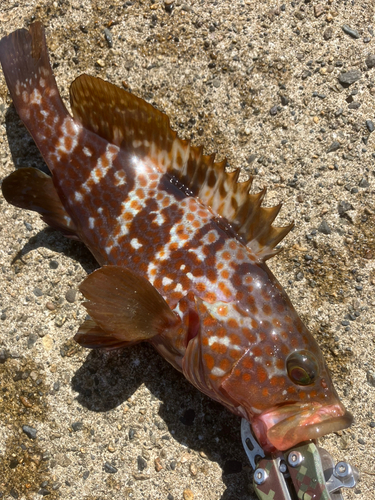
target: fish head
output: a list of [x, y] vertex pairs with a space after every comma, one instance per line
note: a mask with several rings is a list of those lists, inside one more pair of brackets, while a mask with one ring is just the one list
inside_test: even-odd
[[[206, 315], [210, 312], [211, 322], [204, 316], [201, 326], [202, 351], [216, 346], [211, 340], [218, 337], [217, 330], [225, 328], [227, 338], [218, 346], [222, 349], [207, 355], [207, 359], [211, 359], [210, 385], [215, 391], [215, 397], [236, 413], [248, 419], [261, 446], [267, 451], [286, 450], [301, 442], [317, 438], [328, 433], [338, 431], [349, 426], [353, 417], [348, 413], [339, 399], [320, 348], [297, 314], [283, 289], [265, 265], [257, 265], [239, 274], [241, 283], [237, 279], [237, 299], [227, 305], [228, 313], [226, 317], [219, 320], [214, 306], [206, 306]], [[221, 373], [219, 367], [225, 367], [225, 362], [237, 353], [237, 359], [233, 361], [226, 373]], [[234, 338], [239, 339], [241, 350], [234, 350]], [[220, 375], [219, 380], [214, 381], [214, 375]], [[210, 331], [205, 332], [205, 324]]]

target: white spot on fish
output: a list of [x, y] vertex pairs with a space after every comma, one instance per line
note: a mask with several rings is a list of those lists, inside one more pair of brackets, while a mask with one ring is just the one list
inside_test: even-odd
[[137, 250], [143, 246], [139, 241], [137, 238], [133, 238], [130, 242], [130, 244], [133, 248]]
[[211, 373], [215, 376], [224, 376], [226, 372], [218, 367], [215, 366], [211, 371]]
[[83, 202], [83, 196], [80, 192], [76, 191], [74, 197], [75, 195], [75, 200], [81, 202]]
[[88, 157], [91, 157], [92, 156], [92, 152], [86, 147], [84, 147], [83, 150], [84, 155]]
[[94, 228], [95, 222], [95, 218], [91, 217], [89, 217], [89, 228], [92, 229]]
[[40, 87], [44, 88], [46, 84], [46, 82], [44, 78], [40, 78], [39, 83]]
[[163, 277], [162, 281], [162, 285], [165, 286], [166, 286], [170, 285], [173, 281], [173, 280], [167, 277]]

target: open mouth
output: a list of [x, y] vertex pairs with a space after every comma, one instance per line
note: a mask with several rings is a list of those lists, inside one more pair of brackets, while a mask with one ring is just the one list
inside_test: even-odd
[[289, 449], [299, 443], [305, 441], [315, 439], [326, 434], [344, 429], [350, 426], [353, 420], [352, 415], [339, 403], [328, 405], [322, 405], [318, 403], [293, 403], [273, 408], [263, 413], [257, 417], [252, 422], [252, 426], [259, 442], [265, 451], [271, 452], [277, 450], [283, 451]]

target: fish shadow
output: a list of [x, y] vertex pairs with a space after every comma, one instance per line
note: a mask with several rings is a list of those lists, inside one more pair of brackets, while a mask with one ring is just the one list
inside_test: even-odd
[[[249, 500], [256, 497], [252, 491], [247, 457], [243, 449], [240, 437], [240, 419], [198, 391], [147, 344], [140, 344], [128, 349], [109, 351], [95, 350], [90, 352], [85, 361], [72, 378], [72, 388], [77, 394], [77, 402], [93, 412], [107, 412], [123, 404], [144, 384], [154, 400], [160, 401], [158, 413], [159, 419], [153, 422], [150, 432], [164, 439], [170, 439], [170, 435], [189, 449], [198, 451], [212, 461], [216, 461], [223, 471], [222, 479], [227, 488], [219, 500]], [[5, 113], [5, 121], [9, 145], [15, 168], [32, 167], [37, 168], [48, 174], [50, 172], [31, 136], [20, 120], [14, 107], [10, 106]], [[80, 263], [87, 273], [91, 273], [98, 265], [87, 248], [81, 243], [67, 239], [58, 232], [49, 228], [45, 228], [29, 240], [13, 259], [13, 264], [29, 252], [40, 247], [44, 247], [63, 254]], [[172, 468], [167, 463], [165, 468]]]
[[[72, 389], [77, 392], [77, 402], [93, 412], [107, 412], [119, 406], [131, 398], [142, 384], [151, 394], [151, 399], [160, 402], [158, 414], [147, 430], [148, 436], [153, 435], [162, 442], [171, 436], [188, 449], [195, 450], [212, 461], [216, 461], [222, 470], [222, 479], [227, 488], [220, 498], [222, 500], [243, 500], [255, 498], [252, 493], [250, 470], [247, 458], [242, 446], [240, 435], [240, 419], [193, 387], [187, 380], [162, 358], [148, 344], [140, 344], [127, 349], [104, 352], [100, 350], [92, 351], [72, 379]], [[137, 398], [137, 403], [142, 406], [142, 401]], [[204, 459], [199, 466], [204, 469]], [[166, 468], [171, 467], [166, 463]]]

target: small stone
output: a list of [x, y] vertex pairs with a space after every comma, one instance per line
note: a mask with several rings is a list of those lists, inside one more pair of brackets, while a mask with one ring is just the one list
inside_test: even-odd
[[37, 288], [34, 288], [33, 292], [35, 296], [39, 297], [43, 296], [43, 292], [42, 291], [40, 288], [36, 287]]
[[36, 333], [31, 333], [28, 337], [27, 345], [28, 349], [31, 349], [34, 345], [38, 339], [38, 335], [34, 334]]
[[370, 120], [366, 120], [366, 126], [369, 132], [371, 133], [375, 130], [375, 126], [373, 122]]
[[71, 426], [74, 432], [75, 432], [79, 431], [83, 429], [83, 422], [79, 421], [72, 423]]
[[28, 231], [32, 231], [33, 228], [31, 224], [27, 222], [24, 221], [24, 224], [26, 228]]
[[280, 97], [281, 103], [283, 106], [287, 106], [289, 104], [289, 100], [288, 97], [284, 96], [286, 95], [281, 95]]
[[118, 472], [118, 469], [110, 464], [109, 462], [105, 462], [104, 467], [105, 472], [113, 474]]
[[212, 85], [216, 88], [219, 88], [220, 86], [220, 80], [218, 79], [214, 79], [212, 83], [214, 84]]
[[319, 226], [317, 230], [323, 234], [327, 235], [331, 234], [332, 231], [328, 224], [324, 219]]
[[96, 62], [96, 65], [102, 68], [106, 67], [105, 66], [105, 62], [101, 59], [98, 59]]
[[192, 476], [196, 476], [198, 472], [197, 466], [193, 463], [191, 463], [189, 467], [189, 470]]
[[340, 74], [338, 78], [340, 83], [348, 85], [350, 85], [354, 83], [360, 79], [362, 75], [361, 71], [356, 69], [354, 69], [347, 72]]
[[338, 205], [338, 211], [341, 217], [342, 216], [348, 211], [351, 210], [353, 210], [353, 206], [348, 202], [344, 200], [345, 201], [340, 201]]
[[370, 69], [375, 67], [375, 54], [369, 54], [366, 58], [365, 62], [368, 68]]
[[174, 1], [176, 0], [164, 0], [164, 7], [166, 11], [166, 12], [171, 13], [174, 7]]
[[66, 292], [65, 297], [65, 299], [70, 303], [74, 303], [76, 299], [77, 292], [78, 291], [74, 289], [70, 289]]
[[162, 463], [161, 465], [160, 458], [158, 457], [154, 460], [154, 464], [156, 472], [160, 472], [163, 468]]
[[371, 370], [368, 370], [366, 373], [366, 377], [367, 381], [371, 386], [375, 387], [375, 372]]
[[38, 494], [42, 496], [46, 496], [51, 494], [51, 492], [45, 488], [41, 488], [38, 492]]
[[360, 35], [358, 31], [352, 28], [347, 25], [343, 25], [342, 28], [344, 32], [353, 38], [358, 39], [360, 38]]
[[34, 428], [30, 426], [26, 425], [25, 424], [22, 428], [23, 432], [31, 439], [36, 439], [37, 430]]
[[59, 263], [55, 260], [51, 260], [49, 264], [50, 269], [53, 269], [54, 270], [58, 268]]
[[140, 455], [138, 455], [137, 460], [137, 462], [138, 470], [142, 472], [142, 471], [146, 469], [148, 465], [146, 460]]
[[48, 301], [46, 304], [46, 308], [51, 311], [55, 310], [56, 308], [56, 307], [52, 302]]
[[331, 39], [333, 35], [333, 31], [332, 27], [328, 27], [324, 32], [323, 36], [326, 41], [330, 40]]
[[270, 110], [270, 112], [271, 116], [275, 116], [276, 115], [278, 110], [277, 111], [277, 106], [273, 106]]
[[194, 499], [194, 495], [192, 491], [189, 489], [185, 489], [183, 492], [183, 499], [186, 500], [192, 500]]
[[9, 352], [5, 349], [1, 348], [3, 349], [0, 349], [0, 364], [4, 364], [8, 358], [9, 356]]
[[318, 4], [314, 6], [314, 11], [315, 17], [320, 17], [325, 11], [325, 6], [321, 4]]
[[86, 480], [89, 476], [90, 472], [89, 471], [85, 471], [82, 476], [83, 480]]
[[362, 438], [358, 438], [358, 443], [362, 445], [365, 445], [366, 443]]
[[48, 334], [43, 337], [42, 342], [43, 347], [48, 351], [52, 349], [53, 345], [53, 338], [49, 335]]
[[329, 153], [337, 151], [341, 146], [339, 142], [337, 141], [333, 141], [329, 147], [327, 151], [327, 153]]
[[367, 179], [364, 176], [360, 181], [358, 185], [359, 185], [359, 187], [363, 188], [367, 188], [369, 187], [369, 183]]
[[105, 28], [104, 31], [104, 36], [109, 48], [112, 48], [113, 46], [113, 39], [111, 31], [107, 28]]

